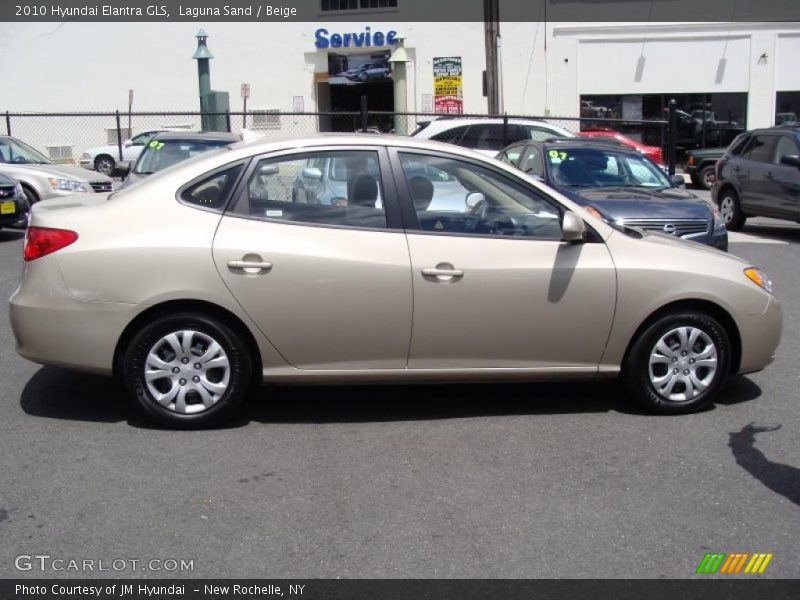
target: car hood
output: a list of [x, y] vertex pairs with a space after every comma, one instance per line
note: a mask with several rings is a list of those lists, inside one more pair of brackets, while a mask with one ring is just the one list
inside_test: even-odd
[[38, 172], [45, 176], [75, 180], [83, 182], [98, 181], [113, 181], [108, 177], [99, 173], [71, 165], [51, 164], [22, 164], [14, 165], [23, 169]]
[[709, 218], [711, 214], [710, 204], [687, 191], [679, 188], [669, 188], [661, 190], [653, 190], [646, 188], [612, 187], [580, 188], [558, 187], [558, 191], [581, 205], [590, 205], [613, 219], [630, 218]]

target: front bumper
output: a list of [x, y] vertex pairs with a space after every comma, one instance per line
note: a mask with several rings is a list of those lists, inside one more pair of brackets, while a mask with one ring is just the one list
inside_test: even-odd
[[758, 315], [738, 315], [736, 319], [741, 339], [741, 359], [738, 374], [744, 374], [760, 371], [773, 362], [782, 335], [782, 310], [780, 300], [770, 295], [765, 311]]

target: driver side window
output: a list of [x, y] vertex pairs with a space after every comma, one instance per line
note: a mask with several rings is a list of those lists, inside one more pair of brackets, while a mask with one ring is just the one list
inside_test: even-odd
[[[450, 158], [400, 152], [399, 157], [421, 230], [434, 233], [561, 240], [561, 211], [558, 206], [536, 192], [496, 171], [473, 163]], [[427, 174], [434, 170], [447, 173], [447, 178], [432, 178]]]

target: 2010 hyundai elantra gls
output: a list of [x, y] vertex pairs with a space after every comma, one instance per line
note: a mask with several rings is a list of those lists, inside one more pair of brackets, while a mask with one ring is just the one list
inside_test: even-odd
[[[781, 334], [781, 308], [767, 276], [757, 268], [723, 252], [672, 237], [608, 224], [524, 174], [497, 161], [450, 145], [390, 136], [337, 136], [241, 143], [188, 160], [114, 194], [90, 194], [35, 205], [24, 245], [25, 272], [9, 304], [19, 354], [36, 362], [119, 376], [136, 403], [154, 420], [173, 427], [200, 427], [222, 422], [240, 405], [254, 382], [372, 382], [607, 379], [621, 375], [632, 398], [654, 413], [687, 413], [708, 405], [723, 389], [729, 375], [763, 370], [773, 359]], [[338, 181], [333, 197], [325, 178]]]

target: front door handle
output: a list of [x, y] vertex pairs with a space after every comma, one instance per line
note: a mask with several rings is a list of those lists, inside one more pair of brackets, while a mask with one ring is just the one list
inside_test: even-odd
[[227, 262], [227, 266], [232, 269], [241, 269], [247, 271], [251, 271], [272, 270], [273, 264], [269, 262], [259, 261], [237, 260], [231, 260]]
[[435, 278], [438, 282], [446, 283], [460, 278], [464, 276], [464, 271], [459, 269], [454, 268], [450, 263], [439, 263], [436, 267], [428, 268], [423, 268], [421, 271], [423, 277], [430, 278]]
[[438, 277], [442, 276], [457, 277], [461, 277], [465, 274], [462, 270], [454, 269], [426, 268], [422, 269], [422, 274], [425, 276], [434, 276]]

